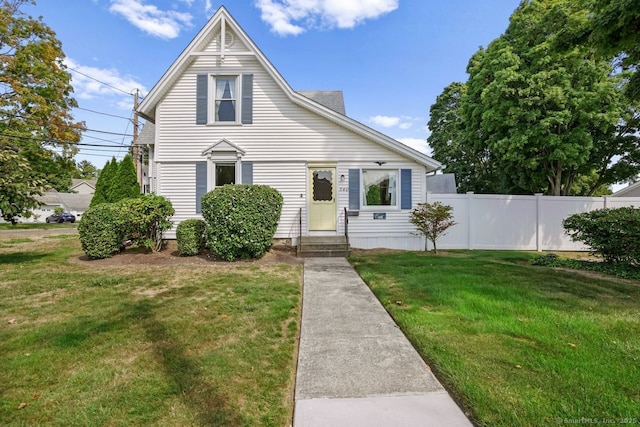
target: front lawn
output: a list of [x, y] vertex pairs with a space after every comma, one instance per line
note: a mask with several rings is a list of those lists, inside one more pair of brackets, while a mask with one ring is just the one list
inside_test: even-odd
[[29, 234], [27, 238], [0, 239], [0, 425], [44, 425], [77, 426], [93, 425], [220, 426], [254, 425], [285, 426], [291, 422], [296, 359], [296, 343], [301, 296], [301, 269], [299, 265], [275, 263], [193, 263], [187, 258], [171, 265], [119, 264], [119, 255], [107, 263], [83, 261], [77, 234], [45, 238]]
[[474, 251], [447, 252], [436, 256], [425, 253], [368, 253], [364, 251], [349, 259], [440, 379], [480, 426], [534, 426], [592, 422], [640, 425], [640, 283], [575, 271], [568, 271], [530, 265], [529, 260], [536, 255], [522, 252]]

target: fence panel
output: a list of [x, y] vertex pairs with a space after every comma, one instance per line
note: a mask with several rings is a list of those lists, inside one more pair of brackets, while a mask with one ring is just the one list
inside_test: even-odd
[[626, 206], [640, 207], [640, 197], [621, 198], [615, 197], [558, 197], [537, 195], [531, 196], [523, 196], [467, 194], [437, 194], [427, 193], [427, 202], [432, 203], [437, 201], [453, 207], [453, 216], [457, 224], [438, 240], [438, 247], [444, 249], [486, 249], [582, 251], [589, 249], [579, 242], [572, 242], [562, 228], [562, 221], [570, 215], [608, 207], [612, 208]]

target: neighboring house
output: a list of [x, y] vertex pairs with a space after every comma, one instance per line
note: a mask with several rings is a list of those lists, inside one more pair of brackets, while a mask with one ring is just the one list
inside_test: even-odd
[[97, 180], [93, 179], [72, 179], [72, 184], [69, 190], [70, 193], [85, 194], [94, 194]]
[[28, 218], [19, 218], [19, 222], [35, 222], [44, 223], [47, 217], [53, 214], [56, 208], [60, 208], [75, 215], [78, 221], [81, 219], [82, 215], [88, 208], [93, 195], [91, 194], [65, 193], [61, 193], [54, 190], [46, 191], [42, 196], [35, 197], [43, 204], [38, 208], [32, 210], [32, 215]]
[[640, 197], [640, 181], [634, 183], [632, 183], [628, 186], [623, 188], [612, 194], [613, 197]]
[[150, 149], [154, 145], [155, 128], [153, 122], [147, 122], [143, 127], [134, 145], [141, 147], [138, 151], [138, 156], [136, 159], [136, 171], [141, 188], [140, 189], [141, 193], [148, 194], [151, 192], [151, 186], [149, 174], [149, 167], [147, 162], [145, 161], [143, 148]]
[[[139, 106], [138, 113], [148, 121], [143, 131], [154, 133], [145, 137], [150, 149], [149, 164], [151, 191], [168, 198], [175, 208], [174, 223], [201, 215], [200, 199], [205, 193], [225, 184], [251, 183], [268, 185], [278, 190], [284, 198], [284, 206], [275, 237], [297, 242], [298, 235], [344, 235], [345, 213], [348, 209], [348, 228], [351, 246], [360, 248], [381, 247], [421, 250], [425, 243], [408, 220], [411, 209], [426, 199], [426, 175], [443, 167], [439, 162], [346, 116], [341, 92], [309, 91], [295, 92], [225, 9], [221, 7], [169, 68]], [[175, 227], [165, 236], [175, 238]]]
[[457, 194], [457, 188], [455, 178], [455, 174], [451, 173], [444, 174], [430, 175], [426, 178], [426, 193], [443, 194]]

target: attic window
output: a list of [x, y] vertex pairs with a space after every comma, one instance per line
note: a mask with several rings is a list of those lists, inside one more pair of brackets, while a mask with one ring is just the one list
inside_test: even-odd
[[[232, 46], [235, 40], [235, 39], [234, 35], [230, 32], [229, 31], [225, 31], [225, 48], [228, 48]], [[220, 33], [217, 38], [219, 46], [221, 43], [222, 34]]]

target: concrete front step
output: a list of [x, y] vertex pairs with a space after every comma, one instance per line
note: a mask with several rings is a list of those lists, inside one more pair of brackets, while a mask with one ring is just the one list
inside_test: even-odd
[[300, 244], [298, 248], [298, 257], [346, 257], [350, 255], [350, 249], [345, 236], [305, 236], [300, 238]]

